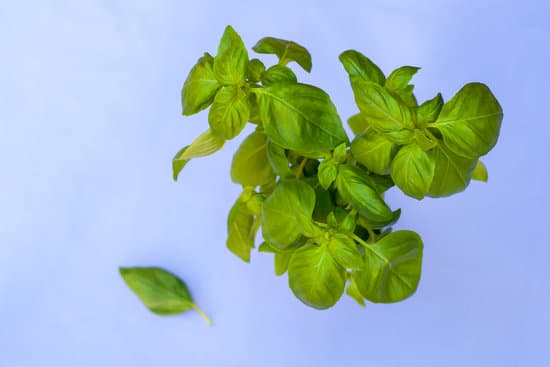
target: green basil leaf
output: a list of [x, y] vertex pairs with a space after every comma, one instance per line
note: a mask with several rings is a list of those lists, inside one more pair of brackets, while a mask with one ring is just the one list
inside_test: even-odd
[[351, 212], [346, 214], [346, 215], [338, 225], [338, 230], [342, 232], [343, 233], [354, 233], [356, 226], [356, 216], [357, 216], [355, 212]]
[[272, 167], [275, 173], [282, 178], [287, 178], [294, 177], [293, 173], [289, 166], [289, 163], [286, 156], [284, 149], [269, 139], [268, 138], [267, 147], [267, 156], [268, 160]]
[[247, 78], [249, 82], [255, 83], [259, 82], [262, 78], [262, 76], [266, 69], [264, 64], [259, 59], [255, 58], [249, 61], [247, 65], [246, 74], [246, 78]]
[[367, 181], [368, 185], [375, 189], [376, 193], [382, 194], [389, 189], [394, 186], [394, 182], [389, 175], [384, 175], [370, 174], [368, 175], [363, 175], [363, 178]]
[[350, 81], [359, 80], [376, 83], [383, 86], [385, 82], [385, 78], [383, 73], [377, 65], [373, 63], [370, 59], [359, 52], [354, 50], [348, 50], [339, 55], [339, 59], [350, 77]]
[[291, 179], [289, 180], [281, 180], [273, 192], [264, 202], [262, 208], [262, 232], [265, 239], [278, 248], [283, 249], [293, 244], [302, 234], [307, 236], [312, 237], [318, 234], [315, 226], [312, 220], [312, 215], [315, 205], [315, 192], [312, 187], [302, 181]]
[[364, 268], [364, 264], [361, 253], [359, 251], [355, 242], [345, 235], [337, 234], [331, 237], [328, 244], [328, 248], [331, 255], [336, 262], [346, 269], [357, 270]]
[[345, 269], [338, 264], [330, 254], [326, 244], [319, 246], [311, 244], [308, 244], [298, 249], [291, 257], [288, 268], [288, 273], [289, 285], [296, 297], [309, 306], [319, 309], [325, 309], [331, 307], [339, 300], [343, 293], [346, 280], [346, 274]]
[[416, 144], [417, 144], [425, 151], [427, 151], [433, 148], [437, 145], [437, 141], [432, 138], [431, 136], [426, 133], [426, 130], [422, 129], [415, 129], [414, 133], [414, 137]]
[[383, 135], [369, 128], [365, 133], [356, 137], [351, 144], [351, 153], [356, 160], [363, 165], [370, 171], [381, 175], [389, 173], [391, 162], [397, 151], [398, 146], [391, 142]]
[[422, 260], [423, 244], [419, 235], [414, 232], [404, 230], [390, 233], [374, 244], [365, 247], [365, 270], [353, 274], [360, 292], [367, 300], [377, 303], [389, 303], [401, 301], [412, 295], [416, 290], [420, 279]]
[[208, 119], [210, 127], [214, 133], [228, 140], [233, 138], [241, 132], [249, 119], [250, 113], [250, 108], [249, 101], [245, 93], [240, 88], [233, 86], [227, 86], [218, 92], [210, 109]]
[[256, 220], [245, 203], [239, 198], [234, 204], [229, 212], [227, 224], [228, 228], [228, 236], [226, 242], [227, 248], [233, 253], [246, 262], [250, 262], [250, 257], [251, 249], [254, 248], [255, 237], [260, 224], [259, 220]]
[[480, 83], [468, 83], [455, 96], [444, 105], [437, 120], [433, 125], [442, 134], [445, 145], [454, 153], [466, 158], [477, 158], [486, 154], [493, 148], [497, 141], [503, 116], [502, 108], [487, 86]]
[[327, 191], [336, 178], [338, 173], [338, 166], [331, 160], [323, 160], [319, 166], [318, 171], [318, 177], [320, 185]]
[[385, 220], [377, 221], [368, 219], [364, 217], [360, 216], [357, 218], [357, 222], [360, 226], [364, 228], [375, 229], [380, 229], [395, 224], [399, 220], [401, 213], [401, 209], [396, 209], [398, 210], [393, 211], [391, 217]]
[[340, 165], [338, 175], [336, 181], [336, 186], [343, 199], [357, 209], [361, 215], [369, 219], [377, 221], [383, 221], [392, 217], [392, 211], [383, 200], [380, 196], [368, 183], [363, 172], [356, 167], [345, 165]]
[[253, 90], [256, 94], [265, 131], [269, 138], [282, 147], [299, 152], [303, 155], [312, 158], [317, 158], [330, 151], [340, 144], [348, 142], [347, 136], [335, 107], [327, 94], [320, 89], [309, 85], [299, 84], [278, 83], [267, 87]]
[[414, 129], [414, 124], [410, 108], [400, 100], [394, 97], [383, 87], [375, 83], [360, 81], [354, 81], [352, 83], [356, 104], [371, 126], [382, 132], [390, 132], [407, 128]]
[[186, 284], [172, 273], [157, 267], [135, 267], [129, 268], [119, 267], [120, 274], [127, 285], [138, 297], [149, 310], [154, 313], [161, 316], [180, 314], [192, 309], [196, 311], [211, 325], [210, 319], [194, 304]]
[[283, 275], [288, 269], [289, 262], [292, 255], [292, 253], [286, 253], [276, 252], [274, 255], [274, 265], [275, 273], [278, 277], [279, 276]]
[[411, 79], [420, 69], [419, 67], [408, 66], [404, 66], [394, 70], [388, 77], [385, 82], [385, 87], [390, 90], [394, 92], [398, 92], [408, 86]]
[[385, 132], [384, 135], [388, 140], [394, 143], [400, 145], [404, 145], [409, 144], [414, 141], [415, 135], [415, 134], [413, 130], [405, 129], [401, 129], [403, 130], [400, 130]]
[[285, 82], [290, 83], [297, 83], [297, 78], [293, 71], [289, 68], [283, 65], [274, 65], [268, 69], [264, 74], [261, 80], [264, 86], [269, 86], [276, 83], [281, 83]]
[[191, 143], [191, 145], [185, 147], [179, 151], [174, 157], [172, 163], [174, 181], [176, 181], [181, 171], [189, 161], [191, 159], [210, 155], [219, 150], [224, 146], [225, 140], [213, 134], [211, 130], [208, 129]]
[[217, 92], [221, 85], [216, 79], [213, 70], [213, 59], [211, 55], [207, 53], [205, 53], [191, 70], [182, 88], [181, 94], [183, 115], [189, 116], [207, 108], [212, 103]]
[[345, 162], [347, 158], [347, 145], [346, 143], [342, 143], [335, 148], [332, 155], [334, 161], [339, 164]]
[[370, 125], [364, 115], [360, 113], [357, 113], [349, 118], [347, 121], [349, 126], [354, 134], [357, 135], [367, 131], [368, 128], [369, 130]]
[[359, 291], [357, 287], [357, 285], [353, 276], [352, 275], [349, 279], [348, 287], [346, 289], [346, 294], [355, 300], [360, 306], [365, 307], [365, 303], [364, 298]]
[[315, 208], [313, 214], [313, 218], [315, 221], [322, 222], [326, 219], [330, 212], [332, 212], [336, 207], [332, 197], [331, 192], [323, 188], [319, 182], [314, 188], [316, 196], [316, 201]]
[[469, 184], [477, 159], [473, 159], [461, 157], [453, 153], [443, 145], [440, 144], [430, 152], [435, 163], [434, 177], [427, 196], [436, 197], [445, 197], [463, 191]]
[[441, 94], [439, 93], [432, 99], [426, 101], [419, 106], [416, 111], [417, 127], [423, 127], [427, 123], [436, 121], [439, 115], [444, 104], [444, 102]]
[[488, 172], [486, 167], [484, 163], [480, 160], [478, 160], [474, 169], [472, 173], [472, 179], [479, 181], [486, 182], [488, 181]]
[[236, 152], [233, 158], [231, 168], [231, 177], [233, 182], [238, 183], [244, 186], [258, 186], [263, 185], [271, 181], [275, 178], [275, 174], [268, 160], [267, 153], [267, 136], [262, 131], [255, 131], [244, 140]]
[[279, 63], [282, 65], [286, 65], [289, 61], [294, 61], [299, 64], [302, 68], [308, 72], [310, 72], [312, 67], [311, 56], [307, 49], [295, 42], [271, 37], [264, 37], [252, 48], [255, 52], [263, 54], [275, 54], [279, 59]]
[[435, 167], [435, 163], [431, 156], [417, 145], [413, 143], [402, 147], [398, 152], [393, 160], [391, 168], [391, 176], [395, 184], [406, 194], [419, 200], [423, 198], [429, 190], [434, 177]]
[[225, 85], [241, 85], [245, 80], [246, 73], [248, 62], [248, 52], [241, 38], [231, 26], [227, 26], [220, 41], [217, 54], [214, 59], [213, 70], [215, 75], [219, 82]]

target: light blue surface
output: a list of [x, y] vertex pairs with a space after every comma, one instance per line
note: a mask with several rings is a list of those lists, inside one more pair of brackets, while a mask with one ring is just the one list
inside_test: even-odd
[[[549, 85], [550, 7], [546, 1], [356, 1], [293, 1], [268, 2], [158, 1], [4, 1], [0, 2], [0, 241], [0, 366], [379, 366], [550, 366], [550, 243], [548, 230], [550, 152]], [[320, 86], [330, 93], [344, 119], [355, 112], [351, 91], [337, 54], [350, 47], [364, 52], [387, 72], [406, 63], [424, 67], [415, 78], [419, 100], [426, 100], [440, 90], [447, 99], [469, 80], [488, 83], [502, 105], [505, 113], [500, 142], [485, 160], [490, 172], [489, 184], [473, 183], [466, 192], [448, 199], [418, 202], [392, 190], [389, 200], [394, 208], [404, 208], [399, 227], [417, 230], [425, 241], [423, 277], [416, 296], [400, 304], [359, 307], [346, 297], [331, 310], [321, 312], [305, 307], [291, 294], [285, 279], [273, 276], [271, 256], [257, 253], [247, 266], [225, 249], [225, 219], [240, 187], [231, 184], [228, 173], [231, 156], [242, 137], [231, 142], [218, 155], [188, 164], [179, 183], [171, 182], [171, 157], [206, 128], [206, 113], [188, 118], [180, 117], [179, 91], [189, 69], [204, 51], [214, 52], [225, 24], [232, 24], [249, 47], [266, 34], [295, 40], [307, 46], [313, 55], [312, 75], [297, 71], [300, 79]], [[159, 265], [185, 278], [197, 302], [214, 320], [210, 329], [196, 313], [162, 319], [147, 312], [119, 278], [117, 266]]]

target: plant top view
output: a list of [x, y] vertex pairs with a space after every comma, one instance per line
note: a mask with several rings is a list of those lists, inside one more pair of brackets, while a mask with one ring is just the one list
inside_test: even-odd
[[[404, 300], [416, 291], [421, 275], [423, 243], [418, 234], [410, 230], [392, 230], [392, 226], [400, 219], [401, 209], [391, 207], [384, 199], [384, 193], [395, 185], [405, 194], [416, 199], [445, 197], [464, 191], [472, 180], [487, 181], [487, 171], [480, 159], [494, 147], [498, 139], [503, 113], [500, 105], [488, 87], [481, 83], [467, 83], [446, 103], [441, 94], [419, 104], [410, 81], [420, 68], [412, 66], [399, 67], [387, 75], [369, 58], [355, 50], [346, 50], [338, 56], [348, 76], [358, 111], [346, 121], [355, 136], [348, 137], [336, 108], [328, 94], [316, 86], [300, 83], [290, 66], [296, 64], [309, 73], [312, 67], [311, 54], [302, 46], [292, 41], [269, 37], [259, 40], [252, 49], [255, 53], [276, 55], [278, 62], [271, 66], [251, 57], [241, 38], [230, 25], [224, 32], [215, 55], [205, 53], [192, 68], [184, 83], [181, 96], [183, 115], [192, 115], [208, 109], [208, 129], [178, 152], [173, 160], [173, 177], [176, 181], [190, 160], [212, 154], [221, 149], [226, 141], [237, 137], [249, 122], [255, 126], [234, 154], [230, 170], [231, 181], [242, 186], [242, 192], [228, 213], [226, 248], [248, 263], [253, 250], [273, 254], [275, 275], [288, 274], [288, 286], [300, 301], [318, 310], [332, 307], [346, 293], [363, 306], [366, 300], [377, 303], [390, 303]], [[164, 294], [171, 286], [165, 286], [161, 296], [156, 298], [154, 290], [163, 276], [142, 275], [133, 289], [143, 299], [138, 289], [151, 293], [150, 305], [177, 313], [177, 296]], [[259, 231], [263, 240], [255, 243]], [[191, 302], [187, 291], [186, 302]]]

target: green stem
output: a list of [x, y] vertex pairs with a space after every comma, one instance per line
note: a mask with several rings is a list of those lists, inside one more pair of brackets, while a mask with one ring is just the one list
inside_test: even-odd
[[212, 323], [209, 317], [197, 306], [196, 306], [193, 302], [191, 306], [192, 308], [192, 309], [199, 313], [206, 321], [208, 326], [211, 326], [212, 324]]
[[295, 172], [297, 178], [302, 178], [303, 176], [303, 170], [308, 160], [309, 159], [304, 157], [297, 168], [296, 174]]

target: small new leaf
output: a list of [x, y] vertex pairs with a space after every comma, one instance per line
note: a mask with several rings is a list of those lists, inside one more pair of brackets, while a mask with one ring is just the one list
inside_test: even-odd
[[423, 103], [417, 108], [416, 113], [417, 127], [421, 128], [425, 126], [425, 124], [436, 121], [439, 115], [444, 104], [444, 102], [441, 94], [439, 93], [432, 99], [428, 100]]
[[292, 41], [289, 41], [272, 37], [265, 37], [258, 41], [256, 45], [252, 48], [255, 52], [263, 54], [275, 54], [279, 59], [279, 63], [282, 65], [286, 65], [289, 61], [294, 61], [299, 64], [302, 68], [308, 72], [310, 72], [312, 67], [311, 55], [304, 47]]
[[385, 79], [384, 74], [377, 65], [373, 63], [370, 59], [359, 52], [354, 50], [346, 50], [338, 57], [348, 74], [351, 82], [355, 80], [361, 80], [376, 83], [380, 85], [384, 85]]
[[172, 273], [157, 267], [135, 267], [129, 268], [119, 267], [120, 274], [127, 285], [138, 297], [149, 310], [154, 313], [160, 316], [181, 314], [191, 309], [196, 311], [211, 325], [210, 319], [194, 304], [186, 284]]
[[213, 69], [215, 75], [218, 81], [225, 85], [241, 85], [245, 80], [246, 73], [248, 62], [248, 52], [241, 38], [231, 26], [227, 26], [220, 41], [217, 54], [214, 60]]
[[297, 78], [293, 71], [289, 68], [283, 65], [274, 65], [268, 69], [263, 75], [261, 81], [264, 86], [269, 86], [276, 83], [297, 83]]
[[475, 167], [473, 172], [472, 173], [472, 179], [479, 181], [486, 182], [488, 181], [488, 172], [486, 167], [484, 163], [480, 160], [478, 160]]

